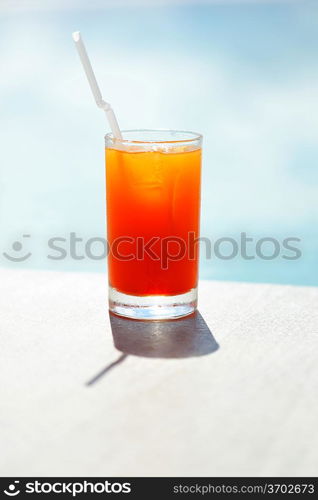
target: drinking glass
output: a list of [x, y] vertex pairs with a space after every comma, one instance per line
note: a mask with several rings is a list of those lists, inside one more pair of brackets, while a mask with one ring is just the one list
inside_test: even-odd
[[105, 135], [106, 151], [106, 183], [109, 294], [109, 310], [118, 315], [141, 320], [165, 320], [186, 316], [194, 312], [197, 306], [198, 264], [199, 255], [198, 240], [199, 236], [201, 157], [202, 135], [192, 132], [169, 130], [122, 130], [122, 140], [115, 139], [112, 134]]

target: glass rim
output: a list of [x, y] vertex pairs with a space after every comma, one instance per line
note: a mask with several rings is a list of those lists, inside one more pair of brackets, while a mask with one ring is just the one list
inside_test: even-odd
[[161, 128], [159, 129], [129, 129], [121, 130], [122, 133], [138, 133], [142, 132], [151, 133], [161, 133], [182, 134], [186, 134], [193, 137], [183, 139], [161, 140], [147, 140], [125, 139], [115, 139], [112, 132], [107, 133], [104, 137], [105, 141], [110, 140], [116, 143], [127, 144], [127, 143], [138, 144], [172, 144], [189, 143], [198, 141], [202, 141], [203, 135], [196, 132], [186, 130], [168, 129]]

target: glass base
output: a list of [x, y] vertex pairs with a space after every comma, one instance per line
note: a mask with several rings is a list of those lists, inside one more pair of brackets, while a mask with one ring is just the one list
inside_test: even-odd
[[172, 296], [163, 295], [141, 296], [130, 295], [119, 292], [115, 288], [109, 287], [109, 308], [112, 313], [125, 317], [137, 320], [166, 320], [179, 318], [190, 315], [196, 310], [197, 304], [197, 288], [193, 289], [186, 293]]

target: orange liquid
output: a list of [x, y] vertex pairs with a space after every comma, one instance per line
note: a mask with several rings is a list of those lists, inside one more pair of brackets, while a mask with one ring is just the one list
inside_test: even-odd
[[[187, 292], [197, 286], [198, 272], [198, 244], [194, 244], [190, 250], [189, 233], [192, 233], [192, 239], [199, 237], [200, 192], [201, 150], [182, 152], [130, 152], [106, 148], [106, 176], [108, 241], [110, 248], [108, 259], [109, 281], [111, 286], [123, 293], [134, 295], [175, 295]], [[147, 251], [141, 252], [142, 242], [148, 243], [153, 237], [157, 238], [151, 245], [149, 255]], [[163, 241], [168, 238], [170, 242], [163, 245]], [[171, 241], [171, 237], [179, 239]]]

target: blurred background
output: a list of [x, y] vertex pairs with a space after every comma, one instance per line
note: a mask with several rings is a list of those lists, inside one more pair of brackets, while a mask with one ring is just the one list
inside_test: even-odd
[[[201, 233], [214, 241], [220, 238], [233, 238], [239, 245], [241, 232], [252, 238], [247, 251], [255, 259], [247, 260], [238, 254], [234, 259], [201, 258], [201, 278], [306, 285], [318, 285], [318, 239], [317, 235], [318, 197], [318, 5], [316, 1], [224, 0], [220, 1], [100, 0], [87, 1], [27, 0], [14, 1], [2, 0], [0, 4], [0, 108], [1, 143], [0, 156], [0, 267], [105, 272], [105, 260], [48, 259], [47, 240], [53, 237], [66, 238], [65, 249], [71, 232], [83, 239], [83, 248], [88, 238], [105, 236], [104, 135], [108, 130], [103, 113], [96, 108], [72, 41], [71, 32], [81, 30], [105, 99], [110, 100], [122, 128], [168, 128], [200, 131], [204, 136], [204, 154]], [[262, 238], [275, 238], [280, 244], [280, 254], [274, 259], [257, 257], [254, 244]], [[301, 258], [291, 260], [282, 256], [294, 254], [283, 249], [285, 238], [299, 238], [295, 245], [301, 252]], [[263, 253], [270, 257], [274, 246], [269, 242]], [[224, 242], [223, 255], [231, 254], [231, 245]]]

